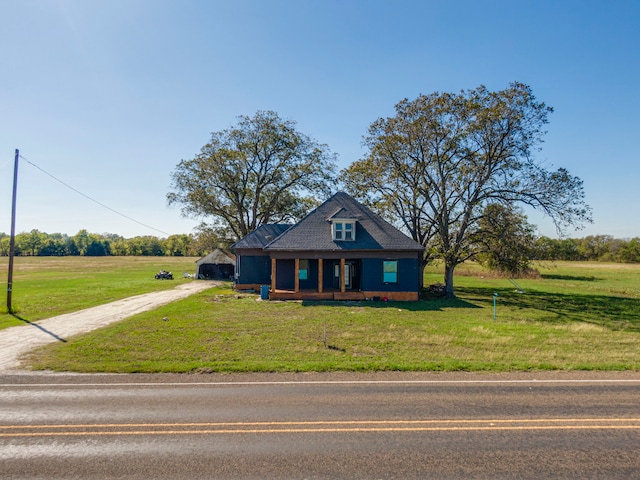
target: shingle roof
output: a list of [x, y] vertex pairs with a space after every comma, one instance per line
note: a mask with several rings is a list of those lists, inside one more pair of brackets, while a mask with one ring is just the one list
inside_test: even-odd
[[230, 264], [235, 265], [235, 257], [227, 253], [220, 249], [217, 249], [196, 261], [197, 266], [207, 263], [216, 264]]
[[261, 226], [234, 244], [231, 248], [232, 250], [238, 248], [262, 248], [275, 239], [285, 231], [291, 227], [291, 225], [285, 224], [267, 224]]
[[[338, 192], [306, 216], [298, 223], [287, 230], [264, 247], [265, 251], [287, 251], [306, 250], [329, 251], [352, 250], [389, 250], [422, 251], [423, 247], [366, 207], [344, 192]], [[331, 219], [356, 219], [356, 241], [336, 241], [332, 240]]]

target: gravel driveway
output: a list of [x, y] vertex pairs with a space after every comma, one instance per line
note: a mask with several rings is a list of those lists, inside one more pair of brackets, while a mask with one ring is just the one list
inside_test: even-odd
[[96, 329], [142, 312], [154, 309], [162, 305], [184, 298], [201, 291], [216, 286], [218, 282], [204, 281], [195, 281], [178, 286], [173, 289], [134, 296], [103, 305], [30, 323], [24, 326], [18, 326], [0, 330], [0, 373], [20, 368], [19, 357], [25, 353], [39, 346], [58, 341], [64, 341], [69, 337]]

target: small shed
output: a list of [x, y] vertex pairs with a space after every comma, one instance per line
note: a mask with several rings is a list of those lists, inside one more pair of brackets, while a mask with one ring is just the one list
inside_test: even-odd
[[235, 256], [227, 253], [220, 249], [217, 249], [207, 255], [196, 261], [196, 278], [200, 279], [223, 280], [229, 280], [233, 278], [235, 271]]

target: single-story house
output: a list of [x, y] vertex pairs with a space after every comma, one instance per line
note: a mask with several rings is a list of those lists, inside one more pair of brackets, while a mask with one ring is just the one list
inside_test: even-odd
[[236, 261], [233, 255], [227, 253], [220, 249], [217, 249], [196, 261], [196, 278], [201, 279], [225, 279], [227, 280], [233, 278], [235, 271], [235, 267]]
[[392, 225], [345, 193], [338, 192], [294, 225], [264, 225], [232, 246], [237, 259], [237, 288], [244, 288], [250, 282], [255, 289], [261, 285], [269, 285], [269, 299], [332, 300], [360, 300], [376, 298], [394, 300], [418, 300], [420, 284], [420, 261], [425, 248], [407, 236]]

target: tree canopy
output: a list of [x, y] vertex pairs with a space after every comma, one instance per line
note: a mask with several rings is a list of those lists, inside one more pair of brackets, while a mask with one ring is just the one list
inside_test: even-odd
[[182, 160], [177, 166], [172, 177], [172, 191], [167, 196], [169, 204], [181, 204], [184, 216], [211, 218], [216, 229], [221, 237], [242, 238], [263, 224], [296, 221], [306, 214], [317, 202], [316, 196], [323, 198], [329, 195], [334, 185], [336, 168], [335, 157], [326, 146], [297, 131], [295, 122], [281, 119], [274, 111], [259, 111], [253, 117], [241, 116], [235, 127], [212, 133], [210, 140], [192, 160]]
[[488, 204], [479, 221], [478, 229], [475, 233], [473, 241], [477, 251], [477, 260], [491, 270], [498, 271], [516, 277], [530, 273], [532, 269], [531, 262], [537, 256], [535, 226], [528, 223], [527, 218], [521, 211], [508, 205], [498, 204]]
[[562, 168], [550, 172], [534, 155], [541, 145], [552, 108], [536, 100], [530, 88], [522, 83], [512, 83], [504, 90], [493, 92], [483, 86], [458, 93], [435, 93], [420, 96], [413, 100], [404, 99], [395, 106], [396, 116], [379, 119], [372, 123], [364, 140], [369, 153], [343, 171], [343, 179], [351, 192], [387, 217], [398, 221], [414, 239], [426, 246], [425, 263], [435, 255], [445, 261], [445, 283], [447, 295], [453, 296], [453, 274], [455, 266], [475, 255], [473, 243], [487, 204], [528, 205], [549, 215], [560, 229], [590, 221], [590, 208], [585, 204], [582, 181]]
[[[15, 237], [15, 255], [20, 256], [201, 256], [217, 247], [219, 243], [212, 243], [210, 238], [199, 234], [178, 234], [172, 235], [167, 238], [160, 238], [153, 236], [138, 236], [127, 239], [119, 235], [106, 233], [101, 234], [90, 233], [85, 229], [80, 230], [75, 236], [59, 233], [50, 234], [34, 229], [29, 232], [18, 233]], [[9, 256], [9, 250], [10, 236], [0, 231], [0, 256]], [[219, 245], [224, 247], [229, 245]]]

